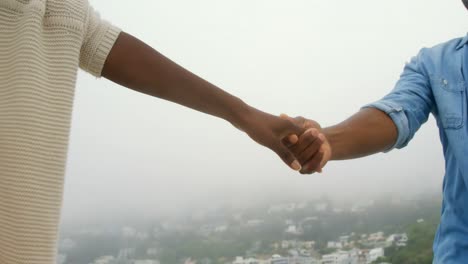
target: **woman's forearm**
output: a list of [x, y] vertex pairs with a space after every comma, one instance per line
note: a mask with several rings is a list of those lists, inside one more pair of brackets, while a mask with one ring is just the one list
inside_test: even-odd
[[227, 93], [208, 82], [186, 70], [141, 41], [126, 33], [121, 33], [106, 61], [102, 74], [106, 78], [131, 89], [153, 96], [177, 103], [190, 108], [227, 120], [237, 127], [239, 127], [245, 117], [249, 115], [251, 108], [240, 99]]
[[357, 158], [373, 154], [384, 151], [392, 146], [396, 141], [398, 134], [396, 126], [390, 117], [382, 111], [372, 108], [365, 108], [341, 123], [334, 126], [323, 129], [323, 132], [328, 140], [332, 150], [332, 155], [331, 159], [336, 160], [340, 160]]
[[249, 106], [238, 98], [220, 89], [178, 65], [141, 41], [125, 33], [121, 33], [108, 56], [103, 69], [102, 76], [128, 88], [156, 97], [171, 101], [198, 111], [224, 119], [243, 131], [251, 138], [258, 143], [273, 150], [287, 165], [296, 170], [300, 170], [301, 166], [292, 153], [282, 143], [284, 138], [291, 135], [301, 135], [305, 130], [293, 123], [260, 111]]

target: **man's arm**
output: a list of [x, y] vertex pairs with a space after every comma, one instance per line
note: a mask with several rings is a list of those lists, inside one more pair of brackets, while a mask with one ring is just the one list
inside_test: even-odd
[[[289, 148], [296, 156], [298, 160], [302, 165], [301, 173], [308, 174], [316, 172], [320, 172], [329, 160], [341, 160], [358, 158], [384, 151], [388, 149], [395, 144], [398, 136], [397, 128], [392, 120], [386, 113], [374, 108], [365, 108], [344, 121], [336, 125], [322, 129], [317, 122], [300, 117], [293, 118], [283, 115], [280, 117], [291, 121], [307, 129], [306, 133], [300, 136], [296, 144], [289, 144]], [[305, 143], [311, 139], [315, 138], [317, 140]]]
[[[408, 144], [422, 124], [426, 122], [430, 113], [435, 106], [428, 73], [423, 65], [427, 58], [424, 49], [407, 64], [394, 89], [382, 99], [367, 106], [348, 119], [334, 126], [322, 129], [317, 122], [299, 117], [292, 119], [288, 117], [284, 117], [308, 129], [316, 129], [321, 136], [323, 144], [318, 152], [307, 159], [301, 158], [300, 149], [292, 144], [288, 147], [297, 157], [303, 168], [301, 173], [312, 173], [320, 170], [331, 159], [338, 160], [358, 158], [376, 153], [390, 150], [394, 148], [403, 148]], [[299, 144], [303, 141], [303, 136], [299, 136]]]
[[332, 150], [331, 160], [340, 160], [357, 158], [381, 152], [386, 150], [393, 146], [397, 140], [398, 134], [397, 128], [392, 120], [386, 113], [374, 108], [365, 108], [352, 116], [348, 119], [334, 126], [328, 127], [323, 129], [323, 133], [328, 140]]
[[102, 76], [112, 81], [136, 91], [167, 100], [226, 120], [247, 134], [258, 143], [269, 148], [278, 154], [287, 165], [296, 170], [300, 170], [301, 166], [292, 154], [282, 143], [282, 139], [292, 134], [300, 135], [306, 130], [294, 124], [294, 123], [260, 111], [249, 106], [241, 100], [233, 96], [186, 70], [141, 41], [126, 33], [122, 32], [110, 52], [104, 65]]

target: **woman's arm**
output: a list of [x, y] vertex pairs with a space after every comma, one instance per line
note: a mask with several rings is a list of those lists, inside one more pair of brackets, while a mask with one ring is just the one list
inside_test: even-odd
[[238, 98], [233, 96], [181, 67], [138, 39], [126, 33], [122, 32], [118, 38], [107, 59], [103, 69], [102, 76], [112, 81], [136, 91], [167, 100], [226, 120], [236, 127], [245, 132], [254, 140], [260, 144], [271, 149], [279, 155], [285, 163], [295, 170], [300, 170], [301, 166], [289, 150], [282, 143], [282, 139], [292, 134], [299, 135], [306, 131], [301, 127], [296, 125], [292, 122], [260, 111], [248, 105]]

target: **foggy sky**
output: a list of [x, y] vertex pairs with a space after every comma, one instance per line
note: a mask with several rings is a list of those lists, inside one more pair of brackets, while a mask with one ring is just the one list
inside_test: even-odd
[[[260, 109], [275, 114], [301, 115], [317, 120], [324, 126], [332, 125], [348, 117], [365, 104], [379, 99], [392, 89], [406, 62], [423, 47], [428, 47], [466, 34], [468, 15], [460, 0], [401, 0], [387, 1], [365, 0], [348, 1], [336, 0], [296, 0], [290, 1], [268, 0], [241, 0], [231, 1], [209, 0], [185, 1], [179, 0], [163, 1], [157, 0], [119, 1], [90, 0], [104, 18], [141, 39], [186, 68]], [[235, 204], [293, 197], [305, 199], [326, 195], [337, 198], [352, 198], [383, 193], [407, 195], [427, 191], [441, 192], [444, 162], [436, 125], [432, 117], [421, 129], [407, 148], [358, 160], [329, 163], [321, 175], [303, 176], [292, 171], [272, 152], [256, 144], [225, 121], [193, 111], [175, 104], [134, 92], [103, 79], [97, 79], [80, 71], [77, 84], [67, 168], [63, 215], [65, 220], [111, 213], [147, 211], [155, 214], [177, 212], [191, 206], [210, 206], [214, 204]]]

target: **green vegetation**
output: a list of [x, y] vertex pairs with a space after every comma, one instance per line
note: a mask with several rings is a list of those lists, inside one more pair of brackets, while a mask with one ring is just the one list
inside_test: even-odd
[[[395, 233], [407, 233], [409, 241], [406, 247], [390, 247], [385, 249], [385, 256], [374, 263], [413, 264], [430, 264], [432, 260], [432, 244], [436, 228], [439, 222], [440, 202], [438, 197], [425, 197], [420, 199], [396, 203], [385, 200], [376, 201], [370, 206], [358, 212], [347, 210], [332, 210], [337, 207], [327, 200], [328, 209], [317, 211], [314, 202], [305, 208], [289, 212], [285, 211], [269, 214], [267, 208], [257, 208], [243, 211], [241, 219], [234, 219], [230, 211], [219, 212], [202, 220], [186, 220], [172, 224], [181, 228], [164, 228], [156, 223], [144, 226], [139, 225], [136, 229], [146, 231], [149, 236], [144, 239], [123, 239], [118, 228], [114, 232], [97, 235], [69, 235], [78, 245], [68, 254], [68, 263], [89, 263], [99, 256], [108, 255], [116, 256], [121, 248], [135, 248], [135, 258], [145, 259], [147, 248], [157, 248], [157, 257], [163, 264], [177, 264], [187, 257], [196, 260], [210, 259], [212, 264], [230, 262], [235, 256], [270, 256], [274, 254], [288, 255], [288, 249], [282, 249], [278, 243], [283, 240], [316, 241], [315, 251], [321, 254], [331, 253], [332, 250], [326, 248], [327, 241], [337, 240], [340, 236], [353, 234], [351, 240], [358, 241], [361, 235], [383, 231], [387, 235]], [[285, 233], [286, 221], [301, 223], [303, 234], [295, 235]], [[226, 231], [214, 232], [212, 228], [221, 224], [227, 225]], [[252, 219], [259, 219], [264, 221], [253, 226], [245, 224]], [[158, 227], [158, 234], [153, 234], [154, 227]], [[417, 223], [417, 219], [424, 219], [423, 223]], [[206, 228], [212, 231], [200, 232]], [[361, 249], [366, 246], [357, 244]], [[280, 248], [273, 248], [274, 243]]]
[[373, 263], [381, 263], [386, 262], [408, 264], [431, 264], [433, 259], [432, 243], [437, 226], [437, 222], [424, 221], [426, 222], [411, 224], [407, 229], [409, 240], [407, 247], [398, 248], [394, 247], [387, 248], [385, 252], [386, 256]]

